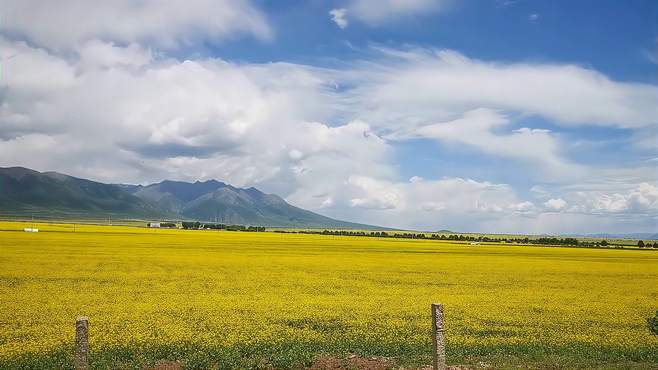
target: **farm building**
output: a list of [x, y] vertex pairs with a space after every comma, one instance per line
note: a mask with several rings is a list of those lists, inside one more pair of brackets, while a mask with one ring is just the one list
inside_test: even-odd
[[164, 221], [162, 222], [153, 222], [147, 223], [147, 227], [152, 228], [177, 228], [177, 226], [175, 222]]

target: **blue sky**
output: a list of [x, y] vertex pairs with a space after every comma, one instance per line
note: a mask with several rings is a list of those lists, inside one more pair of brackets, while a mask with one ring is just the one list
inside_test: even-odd
[[[373, 43], [396, 46], [409, 44], [457, 50], [473, 58], [513, 61], [567, 62], [591, 67], [613, 78], [643, 82], [658, 82], [654, 63], [648, 63], [646, 53], [656, 49], [658, 3], [651, 1], [634, 1], [626, 3], [611, 0], [562, 2], [558, 1], [453, 1], [446, 10], [437, 14], [416, 14], [392, 20], [390, 24], [374, 27], [357, 21], [343, 30], [338, 29], [327, 15], [327, 9], [344, 6], [348, 1], [284, 1], [257, 1], [267, 13], [276, 31], [276, 40], [268, 44], [258, 40], [241, 38], [230, 42], [221, 41], [211, 47], [214, 53], [225, 58], [254, 62], [287, 61], [302, 63], [329, 63], [333, 59], [341, 60], [359, 58], [360, 53], [347, 45], [363, 50]], [[538, 16], [536, 20], [530, 19], [534, 13]]]
[[2, 66], [0, 121], [0, 166], [22, 165], [40, 170], [53, 170], [107, 182], [149, 183], [166, 179], [193, 180], [214, 178], [279, 194], [293, 204], [336, 218], [381, 225], [429, 230], [553, 233], [657, 231], [658, 226], [658, 3], [654, 1], [599, 1], [349, 0], [335, 1], [195, 0], [188, 2], [118, 0], [98, 7], [70, 0], [54, 3], [32, 0], [17, 2], [0, 0], [0, 55]]

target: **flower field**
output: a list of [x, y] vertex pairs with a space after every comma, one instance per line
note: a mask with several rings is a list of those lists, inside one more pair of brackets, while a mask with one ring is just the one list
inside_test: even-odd
[[525, 365], [534, 368], [628, 368], [645, 369], [658, 368], [658, 337], [652, 336], [646, 326], [646, 318], [656, 311], [658, 295], [658, 251], [586, 249], [508, 245], [471, 245], [454, 242], [293, 234], [168, 230], [112, 226], [83, 226], [38, 224], [39, 233], [22, 232], [28, 224], [0, 221], [0, 368], [71, 368], [75, 318], [89, 315], [92, 368], [141, 368], [162, 359], [180, 360], [189, 368], [298, 368], [309, 365], [320, 354], [343, 356], [350, 354], [394, 357], [401, 366], [417, 366], [431, 363], [430, 303], [444, 302], [446, 313], [448, 363], [479, 364], [503, 368]]

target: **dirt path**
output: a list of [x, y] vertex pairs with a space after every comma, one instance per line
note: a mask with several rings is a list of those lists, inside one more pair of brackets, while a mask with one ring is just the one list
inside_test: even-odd
[[[400, 369], [394, 358], [380, 357], [363, 357], [352, 355], [346, 358], [339, 358], [327, 356], [317, 358], [313, 364], [307, 369], [312, 370], [387, 370]], [[184, 368], [181, 363], [175, 362], [163, 362], [153, 367], [145, 367], [145, 370], [183, 370]], [[449, 366], [447, 370], [469, 370], [475, 368], [459, 365]], [[411, 369], [406, 367], [407, 370], [432, 370], [432, 366], [427, 365], [423, 367]]]

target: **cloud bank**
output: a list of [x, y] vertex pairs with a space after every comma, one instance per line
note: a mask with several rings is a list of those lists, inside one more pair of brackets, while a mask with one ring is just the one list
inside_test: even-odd
[[43, 1], [35, 0], [24, 0], [20, 1], [0, 0], [0, 7], [3, 11], [2, 24], [3, 31], [12, 35], [21, 36], [36, 44], [59, 50], [68, 50], [80, 44], [90, 40], [114, 41], [123, 44], [138, 42], [144, 42], [167, 48], [171, 48], [184, 44], [196, 44], [199, 38], [221, 38], [233, 37], [237, 34], [248, 34], [263, 39], [272, 37], [272, 30], [263, 14], [247, 0], [190, 0], [185, 2], [149, 0], [136, 1], [130, 0], [114, 0], [110, 2], [96, 2], [72, 0], [61, 0], [45, 6]]

